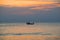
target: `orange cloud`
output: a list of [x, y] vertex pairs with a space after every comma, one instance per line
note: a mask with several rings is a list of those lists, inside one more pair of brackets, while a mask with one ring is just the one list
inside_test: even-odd
[[26, 7], [38, 5], [42, 4], [40, 5], [47, 4], [51, 4], [55, 2], [48, 2], [50, 1], [46, 2], [45, 1], [41, 1], [37, 0], [39, 1], [35, 0], [0, 0], [0, 6], [4, 6], [13, 7]]
[[9, 7], [28, 7], [35, 6], [33, 8], [29, 8], [29, 9], [34, 10], [49, 10], [56, 7], [60, 7], [60, 3], [56, 2], [55, 2], [52, 0], [46, 1], [48, 0], [41, 1], [43, 0], [0, 0], [0, 6]]
[[60, 7], [60, 3], [52, 3], [54, 4], [50, 4], [38, 5], [29, 9], [33, 10], [48, 10], [58, 7]]

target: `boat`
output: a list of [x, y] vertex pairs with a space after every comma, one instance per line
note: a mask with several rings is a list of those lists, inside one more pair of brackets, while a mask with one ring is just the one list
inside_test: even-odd
[[25, 24], [30, 25], [34, 25], [34, 22], [28, 22]]

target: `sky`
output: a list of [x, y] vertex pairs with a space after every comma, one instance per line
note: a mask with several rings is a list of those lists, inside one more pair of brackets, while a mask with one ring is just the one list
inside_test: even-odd
[[60, 0], [0, 0], [0, 22], [24, 22], [28, 21], [41, 22], [60, 22], [60, 10], [59, 12], [60, 8]]
[[4, 5], [5, 6], [6, 5], [12, 7], [17, 7], [15, 6], [21, 7], [25, 7], [38, 5], [49, 4], [55, 3], [60, 1], [58, 0], [0, 0], [0, 5]]

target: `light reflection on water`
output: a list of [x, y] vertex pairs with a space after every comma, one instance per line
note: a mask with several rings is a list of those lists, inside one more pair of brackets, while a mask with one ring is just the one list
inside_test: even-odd
[[[4, 23], [4, 24], [0, 24], [0, 40], [3, 39], [3, 40], [10, 40], [10, 38], [9, 37], [10, 37], [14, 39], [11, 39], [11, 40], [17, 40], [18, 39], [19, 40], [21, 39], [21, 37], [24, 38], [24, 40], [26, 40], [29, 39], [30, 40], [30, 35], [32, 38], [36, 39], [35, 37], [37, 37], [39, 39], [40, 37], [42, 37], [42, 39], [39, 40], [42, 40], [43, 38], [48, 37], [50, 38], [52, 37], [52, 38], [56, 38], [57, 36], [58, 40], [60, 40], [60, 23], [37, 23], [33, 25], [26, 25], [25, 23]], [[14, 37], [18, 37], [17, 39], [14, 38]], [[56, 40], [56, 39], [51, 39], [51, 40]], [[7, 39], [7, 38], [9, 38], [9, 39]], [[25, 38], [27, 38], [27, 39], [25, 39]], [[2, 37], [2, 36], [4, 36]], [[8, 36], [10, 36], [8, 37]], [[27, 36], [29, 36], [27, 37]], [[26, 37], [24, 38], [24, 37]], [[22, 36], [23, 36], [23, 37]], [[6, 38], [5, 37], [6, 37]], [[29, 38], [28, 37], [29, 37]], [[5, 38], [5, 39], [4, 39]], [[20, 39], [19, 38], [20, 38]], [[22, 39], [23, 40], [23, 39]], [[32, 39], [31, 39], [32, 40]], [[47, 39], [48, 40], [48, 39]]]

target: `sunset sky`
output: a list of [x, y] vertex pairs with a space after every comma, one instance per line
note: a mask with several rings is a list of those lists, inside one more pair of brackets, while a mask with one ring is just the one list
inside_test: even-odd
[[58, 0], [0, 0], [0, 5], [4, 6], [5, 5], [12, 7], [26, 7], [38, 5], [50, 4], [54, 3], [58, 3], [60, 1]]
[[[25, 22], [27, 20], [33, 20], [39, 22], [37, 21], [47, 22], [54, 22], [52, 21], [56, 22], [60, 22], [60, 10], [59, 12], [60, 8], [60, 0], [0, 0], [0, 11], [1, 9], [0, 14], [1, 14], [0, 19], [1, 19], [0, 22], [3, 21], [4, 22], [12, 22], [14, 19], [14, 22], [23, 22], [24, 21]], [[39, 20], [37, 20], [37, 19], [38, 19]], [[7, 21], [7, 20], [8, 20], [9, 21]]]

